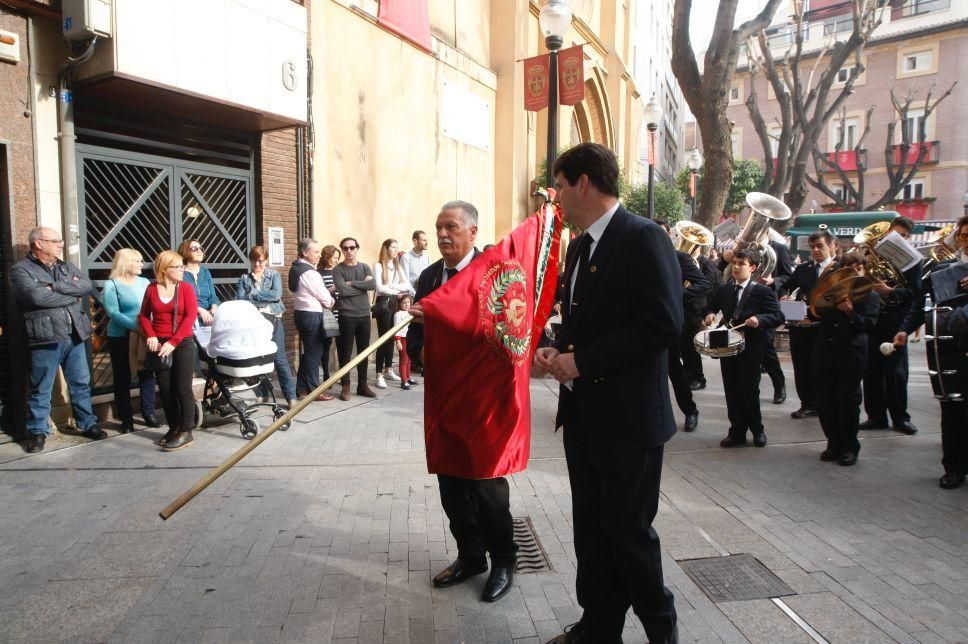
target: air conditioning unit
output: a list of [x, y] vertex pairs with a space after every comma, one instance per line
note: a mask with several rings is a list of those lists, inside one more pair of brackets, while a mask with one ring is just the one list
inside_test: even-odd
[[62, 0], [62, 25], [64, 38], [72, 41], [89, 39], [95, 36], [106, 37], [111, 37], [113, 29], [112, 0]]

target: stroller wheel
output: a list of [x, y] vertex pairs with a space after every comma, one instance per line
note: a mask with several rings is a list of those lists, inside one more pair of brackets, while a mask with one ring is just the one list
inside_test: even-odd
[[205, 414], [203, 406], [202, 401], [195, 400], [194, 408], [195, 406], [194, 414], [194, 418], [193, 429], [196, 430], [202, 426], [204, 422]]
[[255, 420], [247, 417], [244, 417], [240, 424], [240, 430], [243, 437], [250, 440], [258, 434], [259, 427]]
[[[284, 416], [287, 412], [283, 409], [278, 406], [274, 408], [274, 418], [278, 419]], [[287, 431], [291, 426], [291, 421], [280, 426], [279, 429], [281, 431]]]

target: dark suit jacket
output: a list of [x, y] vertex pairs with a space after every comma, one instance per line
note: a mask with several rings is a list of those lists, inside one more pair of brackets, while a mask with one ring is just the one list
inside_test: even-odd
[[[778, 288], [777, 293], [780, 295], [791, 293], [795, 290], [799, 289], [796, 300], [809, 302], [810, 295], [818, 280], [816, 273], [817, 262], [810, 260], [797, 266], [790, 277]], [[827, 269], [828, 273], [839, 268], [839, 262], [835, 259]]]
[[785, 244], [770, 240], [769, 245], [774, 250], [776, 257], [776, 266], [772, 276], [774, 279], [773, 288], [778, 292], [783, 285], [792, 275], [794, 271], [794, 265], [788, 246]]
[[[676, 428], [669, 397], [667, 348], [678, 341], [683, 323], [682, 300], [682, 276], [672, 243], [665, 231], [650, 220], [633, 215], [620, 206], [598, 242], [582, 277], [582, 293], [577, 306], [571, 307], [566, 293], [563, 309], [564, 319], [554, 347], [563, 352], [573, 352], [580, 375], [573, 383], [573, 391], [561, 386], [557, 424], [566, 426], [566, 432], [581, 432], [593, 450], [649, 449], [661, 445], [674, 435]], [[580, 238], [569, 246], [566, 276], [570, 276], [577, 259]]]
[[713, 285], [690, 255], [681, 251], [676, 251], [677, 256], [683, 281], [683, 304], [686, 317], [693, 317], [698, 316], [706, 302], [706, 296], [713, 291]]
[[739, 324], [754, 315], [761, 324], [756, 328], [743, 327], [742, 331], [745, 337], [747, 349], [751, 353], [762, 351], [768, 341], [768, 331], [776, 328], [784, 322], [777, 297], [772, 288], [751, 281], [744, 290], [738, 307], [735, 296], [735, 283], [731, 282], [719, 287], [715, 290], [709, 304], [703, 313], [705, 315], [722, 311], [724, 320], [730, 327]]
[[[421, 272], [416, 286], [414, 302], [418, 301], [441, 286], [444, 273], [444, 260], [440, 259]], [[407, 354], [416, 365], [421, 365], [420, 354], [424, 344], [424, 328], [422, 323], [412, 322], [408, 325], [407, 342]], [[475, 248], [472, 263], [482, 252]]]

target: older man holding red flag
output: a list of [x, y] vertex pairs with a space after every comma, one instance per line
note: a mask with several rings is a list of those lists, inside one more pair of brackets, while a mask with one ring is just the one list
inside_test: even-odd
[[410, 357], [423, 361], [425, 369], [425, 438], [429, 471], [438, 475], [441, 501], [459, 550], [455, 561], [432, 579], [437, 588], [452, 586], [488, 570], [487, 555], [491, 558], [491, 571], [480, 598], [491, 603], [506, 594], [512, 586], [517, 551], [509, 505], [509, 484], [505, 476], [526, 469], [530, 446], [530, 364], [542, 329], [550, 312], [556, 280], [561, 222], [550, 207], [526, 220], [497, 245], [482, 253], [474, 247], [479, 212], [472, 204], [460, 200], [445, 203], [436, 220], [436, 234], [442, 258], [422, 272], [416, 288], [416, 302], [410, 311], [415, 318], [408, 331], [407, 346]]

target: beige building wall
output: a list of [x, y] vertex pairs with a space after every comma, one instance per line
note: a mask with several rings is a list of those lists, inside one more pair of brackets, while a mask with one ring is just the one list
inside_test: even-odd
[[[523, 59], [545, 51], [537, 17], [542, 3], [524, 0], [428, 0], [433, 54], [421, 50], [377, 24], [377, 3], [342, 0], [320, 0], [312, 4], [312, 48], [314, 63], [313, 115], [315, 130], [313, 235], [323, 243], [334, 243], [346, 235], [360, 239], [363, 261], [373, 263], [382, 240], [395, 237], [406, 250], [413, 229], [431, 232], [439, 206], [457, 197], [473, 202], [480, 210], [479, 246], [504, 236], [531, 211], [531, 183], [546, 155], [547, 110], [533, 115], [523, 110]], [[560, 108], [559, 146], [592, 139], [615, 149], [627, 171], [636, 170], [642, 102], [629, 73], [632, 2], [610, 1], [580, 4], [564, 47], [585, 42], [586, 101], [577, 106]], [[487, 119], [478, 119], [486, 149], [447, 137], [444, 129], [448, 120], [444, 84], [460, 88], [487, 104]]]

